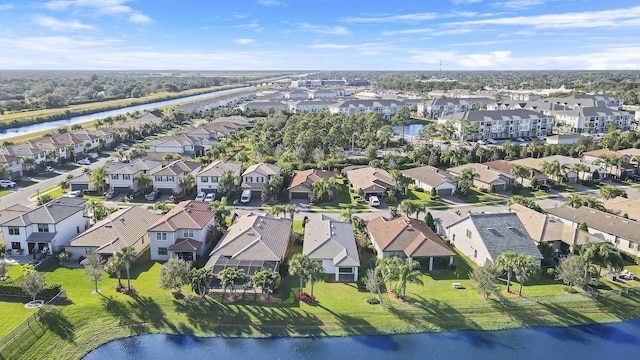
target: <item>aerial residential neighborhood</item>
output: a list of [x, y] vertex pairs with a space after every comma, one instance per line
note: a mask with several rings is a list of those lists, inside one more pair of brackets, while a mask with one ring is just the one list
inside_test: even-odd
[[[318, 304], [345, 283], [366, 294], [365, 303], [413, 303], [428, 296], [423, 284], [460, 301], [479, 301], [531, 292], [549, 298], [559, 297], [567, 285], [584, 298], [606, 293], [613, 286], [627, 292], [636, 290], [633, 270], [638, 270], [637, 207], [640, 201], [637, 145], [640, 137], [629, 130], [631, 115], [623, 110], [623, 101], [610, 96], [586, 95], [522, 100], [523, 94], [499, 91], [453, 100], [422, 99], [414, 93], [375, 89], [367, 82], [327, 82], [332, 85], [297, 83], [272, 85], [268, 91], [240, 92], [178, 106], [170, 112], [157, 110], [112, 120], [95, 129], [60, 130], [60, 134], [0, 148], [6, 192], [0, 213], [4, 259], [12, 266], [5, 273], [22, 281], [17, 269], [29, 264], [48, 271], [71, 270], [76, 283], [89, 285], [86, 273], [95, 265], [94, 290], [138, 297], [149, 287], [158, 288], [158, 281], [144, 282], [148, 275], [162, 279], [165, 269], [180, 261], [186, 271], [174, 291], [202, 298], [242, 301], [251, 294], [274, 301], [290, 292], [299, 303]], [[573, 257], [592, 262], [593, 270], [580, 269], [582, 280], [565, 280], [562, 268]], [[608, 252], [608, 260], [582, 257], [592, 248]], [[592, 113], [593, 118], [570, 120], [572, 112]], [[118, 280], [115, 289], [106, 289], [107, 281]]]

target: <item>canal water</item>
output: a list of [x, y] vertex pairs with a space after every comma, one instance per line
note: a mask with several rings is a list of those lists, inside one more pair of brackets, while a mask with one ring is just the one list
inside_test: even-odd
[[365, 359], [455, 359], [492, 360], [501, 359], [536, 360], [637, 359], [640, 353], [640, 319], [618, 323], [565, 327], [542, 327], [493, 331], [467, 331], [376, 336], [366, 336], [256, 339], [247, 338], [198, 337], [187, 335], [171, 335], [157, 334], [137, 336], [116, 340], [99, 347], [85, 356], [83, 360], [142, 359], [293, 359], [348, 359], [352, 360]]
[[0, 130], [0, 140], [12, 137], [19, 136], [41, 131], [45, 131], [75, 124], [87, 122], [111, 116], [115, 116], [138, 111], [142, 111], [170, 105], [193, 101], [217, 95], [249, 89], [249, 87], [243, 87], [241, 88], [227, 89], [175, 99], [127, 107], [113, 110], [99, 112], [91, 114], [71, 117], [63, 119], [28, 125], [12, 128]]

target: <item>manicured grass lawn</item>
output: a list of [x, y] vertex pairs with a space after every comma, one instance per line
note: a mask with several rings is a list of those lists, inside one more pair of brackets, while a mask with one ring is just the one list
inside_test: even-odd
[[37, 192], [31, 195], [30, 198], [33, 199], [37, 198], [38, 194], [41, 195], [47, 194], [52, 196], [54, 199], [63, 196], [66, 192], [61, 189], [61, 188], [56, 186], [56, 187], [49, 188], [39, 192], [40, 193]]
[[354, 194], [350, 193], [348, 185], [345, 184], [343, 178], [336, 178], [337, 188], [334, 195], [333, 199], [329, 201], [320, 202], [314, 205], [311, 205], [310, 208], [315, 209], [326, 209], [339, 210], [347, 208], [360, 209], [365, 209], [369, 207], [365, 204], [358, 204], [354, 199]]
[[501, 201], [505, 201], [507, 200], [503, 197], [492, 194], [482, 192], [477, 189], [473, 188], [468, 191], [466, 196], [458, 195], [461, 200], [467, 203], [477, 203], [484, 202]]
[[413, 200], [418, 200], [422, 202], [426, 207], [448, 207], [447, 203], [437, 200], [432, 200], [430, 194], [426, 192], [416, 191], [415, 189], [409, 188], [408, 199]]
[[[501, 301], [493, 297], [488, 300], [480, 298], [468, 278], [469, 266], [458, 256], [454, 268], [423, 275], [424, 286], [409, 284], [407, 291], [408, 301], [400, 301], [385, 293], [383, 298], [384, 306], [366, 304], [364, 299], [370, 296], [360, 283], [319, 282], [314, 286], [314, 294], [319, 302], [315, 305], [302, 304], [293, 296], [298, 286], [298, 278], [290, 276], [284, 277], [279, 291], [270, 302], [264, 302], [252, 294], [243, 295], [233, 301], [220, 294], [212, 295], [201, 301], [191, 294], [188, 287], [183, 288], [185, 299], [175, 299], [166, 291], [158, 288], [158, 274], [161, 264], [149, 260], [147, 252], [132, 268], [132, 284], [138, 291], [136, 296], [128, 296], [115, 292], [116, 278], [105, 278], [99, 284], [101, 295], [91, 295], [93, 286], [82, 270], [61, 268], [54, 261], [41, 270], [48, 280], [63, 284], [68, 297], [59, 314], [43, 319], [42, 324], [47, 331], [20, 343], [15, 353], [1, 354], [7, 358], [41, 359], [44, 354], [53, 359], [74, 359], [100, 344], [118, 337], [157, 332], [228, 336], [297, 336], [348, 335], [468, 329], [490, 329], [542, 325], [568, 325], [601, 321], [613, 321], [640, 317], [640, 308], [636, 306], [638, 299], [619, 297], [596, 301], [579, 294], [563, 294], [561, 285], [547, 279], [534, 280], [524, 288], [525, 299], [506, 294]], [[361, 252], [361, 274], [365, 271], [373, 254], [364, 248]], [[466, 289], [454, 290], [451, 282], [460, 282]], [[291, 253], [300, 252], [299, 244]], [[304, 291], [311, 292], [308, 283]], [[550, 301], [538, 302], [539, 298]], [[517, 291], [516, 283], [512, 291]]]
[[7, 190], [0, 190], [0, 197], [13, 193], [11, 191]]
[[105, 200], [105, 196], [102, 195], [100, 196], [85, 195], [82, 197], [88, 200], [92, 200], [103, 201]]

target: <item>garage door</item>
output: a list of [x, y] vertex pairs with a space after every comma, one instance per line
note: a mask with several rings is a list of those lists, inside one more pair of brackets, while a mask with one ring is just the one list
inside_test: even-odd
[[130, 188], [128, 187], [115, 187], [112, 189], [116, 192], [127, 193], [130, 191]]
[[306, 192], [292, 192], [291, 194], [291, 198], [294, 199], [308, 199], [308, 193]]
[[85, 190], [89, 188], [88, 184], [70, 184], [70, 190], [73, 191], [80, 191]]
[[441, 196], [451, 196], [452, 194], [452, 193], [451, 189], [438, 189], [437, 192], [438, 195]]
[[166, 194], [170, 195], [173, 194], [173, 189], [169, 188], [158, 188], [157, 190], [162, 194]]

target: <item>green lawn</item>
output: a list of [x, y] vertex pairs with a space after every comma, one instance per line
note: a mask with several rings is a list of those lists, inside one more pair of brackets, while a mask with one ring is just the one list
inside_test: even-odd
[[467, 203], [479, 203], [484, 202], [503, 201], [507, 200], [503, 197], [488, 193], [485, 193], [475, 188], [473, 188], [468, 191], [467, 195], [458, 195], [458, 198]]
[[426, 207], [446, 207], [449, 205], [443, 201], [435, 200], [431, 199], [430, 193], [418, 191], [410, 187], [409, 190], [408, 199], [413, 200], [418, 200], [422, 202]]
[[[345, 283], [323, 282], [316, 284], [313, 292], [319, 301], [315, 307], [299, 302], [294, 295], [298, 285], [297, 277], [286, 276], [273, 300], [264, 302], [254, 295], [245, 294], [231, 303], [226, 296], [212, 295], [201, 301], [191, 294], [187, 286], [182, 290], [188, 295], [183, 299], [174, 299], [165, 291], [158, 288], [158, 272], [161, 264], [149, 260], [147, 252], [132, 268], [132, 285], [138, 289], [138, 295], [128, 296], [115, 292], [116, 278], [105, 278], [99, 284], [101, 295], [91, 295], [93, 286], [82, 270], [61, 268], [54, 261], [41, 270], [48, 280], [61, 283], [67, 291], [68, 298], [60, 308], [60, 314], [43, 318], [42, 325], [47, 331], [35, 329], [33, 336], [20, 342], [11, 352], [1, 354], [6, 358], [29, 359], [43, 358], [43, 354], [52, 359], [76, 359], [98, 345], [115, 338], [148, 333], [183, 333], [197, 335], [242, 336], [309, 336], [412, 332], [469, 329], [491, 329], [543, 325], [563, 325], [620, 320], [640, 317], [640, 309], [637, 305], [638, 298], [617, 297], [596, 301], [580, 294], [564, 294], [561, 285], [547, 279], [533, 281], [524, 288], [525, 299], [506, 294], [500, 301], [496, 298], [482, 299], [473, 288], [468, 276], [469, 267], [461, 256], [456, 259], [455, 268], [423, 275], [424, 286], [409, 285], [407, 291], [408, 301], [399, 301], [385, 294], [383, 300], [384, 306], [366, 304], [364, 299], [369, 296], [360, 283]], [[16, 323], [28, 315], [27, 310], [9, 302], [1, 302], [0, 316], [11, 313], [10, 323]], [[362, 264], [368, 264], [373, 255], [369, 250], [361, 250]], [[451, 282], [459, 282], [466, 287], [460, 290], [453, 289]], [[5, 333], [10, 326], [6, 325], [0, 328]], [[301, 251], [299, 244], [291, 253]], [[361, 267], [361, 274], [366, 269], [366, 265]], [[311, 291], [307, 284], [305, 291]]]
[[345, 184], [343, 178], [336, 178], [337, 188], [334, 195], [333, 199], [324, 201], [308, 207], [312, 209], [317, 209], [340, 210], [347, 208], [360, 209], [365, 209], [369, 207], [365, 204], [358, 204], [354, 199], [354, 194], [350, 193], [349, 186]]
[[0, 197], [5, 196], [12, 193], [11, 191], [7, 190], [1, 190], [0, 193]]
[[51, 195], [54, 199], [57, 198], [62, 197], [66, 192], [59, 187], [58, 186], [54, 186], [54, 187], [49, 188], [39, 192], [40, 193], [37, 192], [31, 195], [29, 198], [34, 199], [38, 197], [38, 195], [42, 195], [46, 194]]

